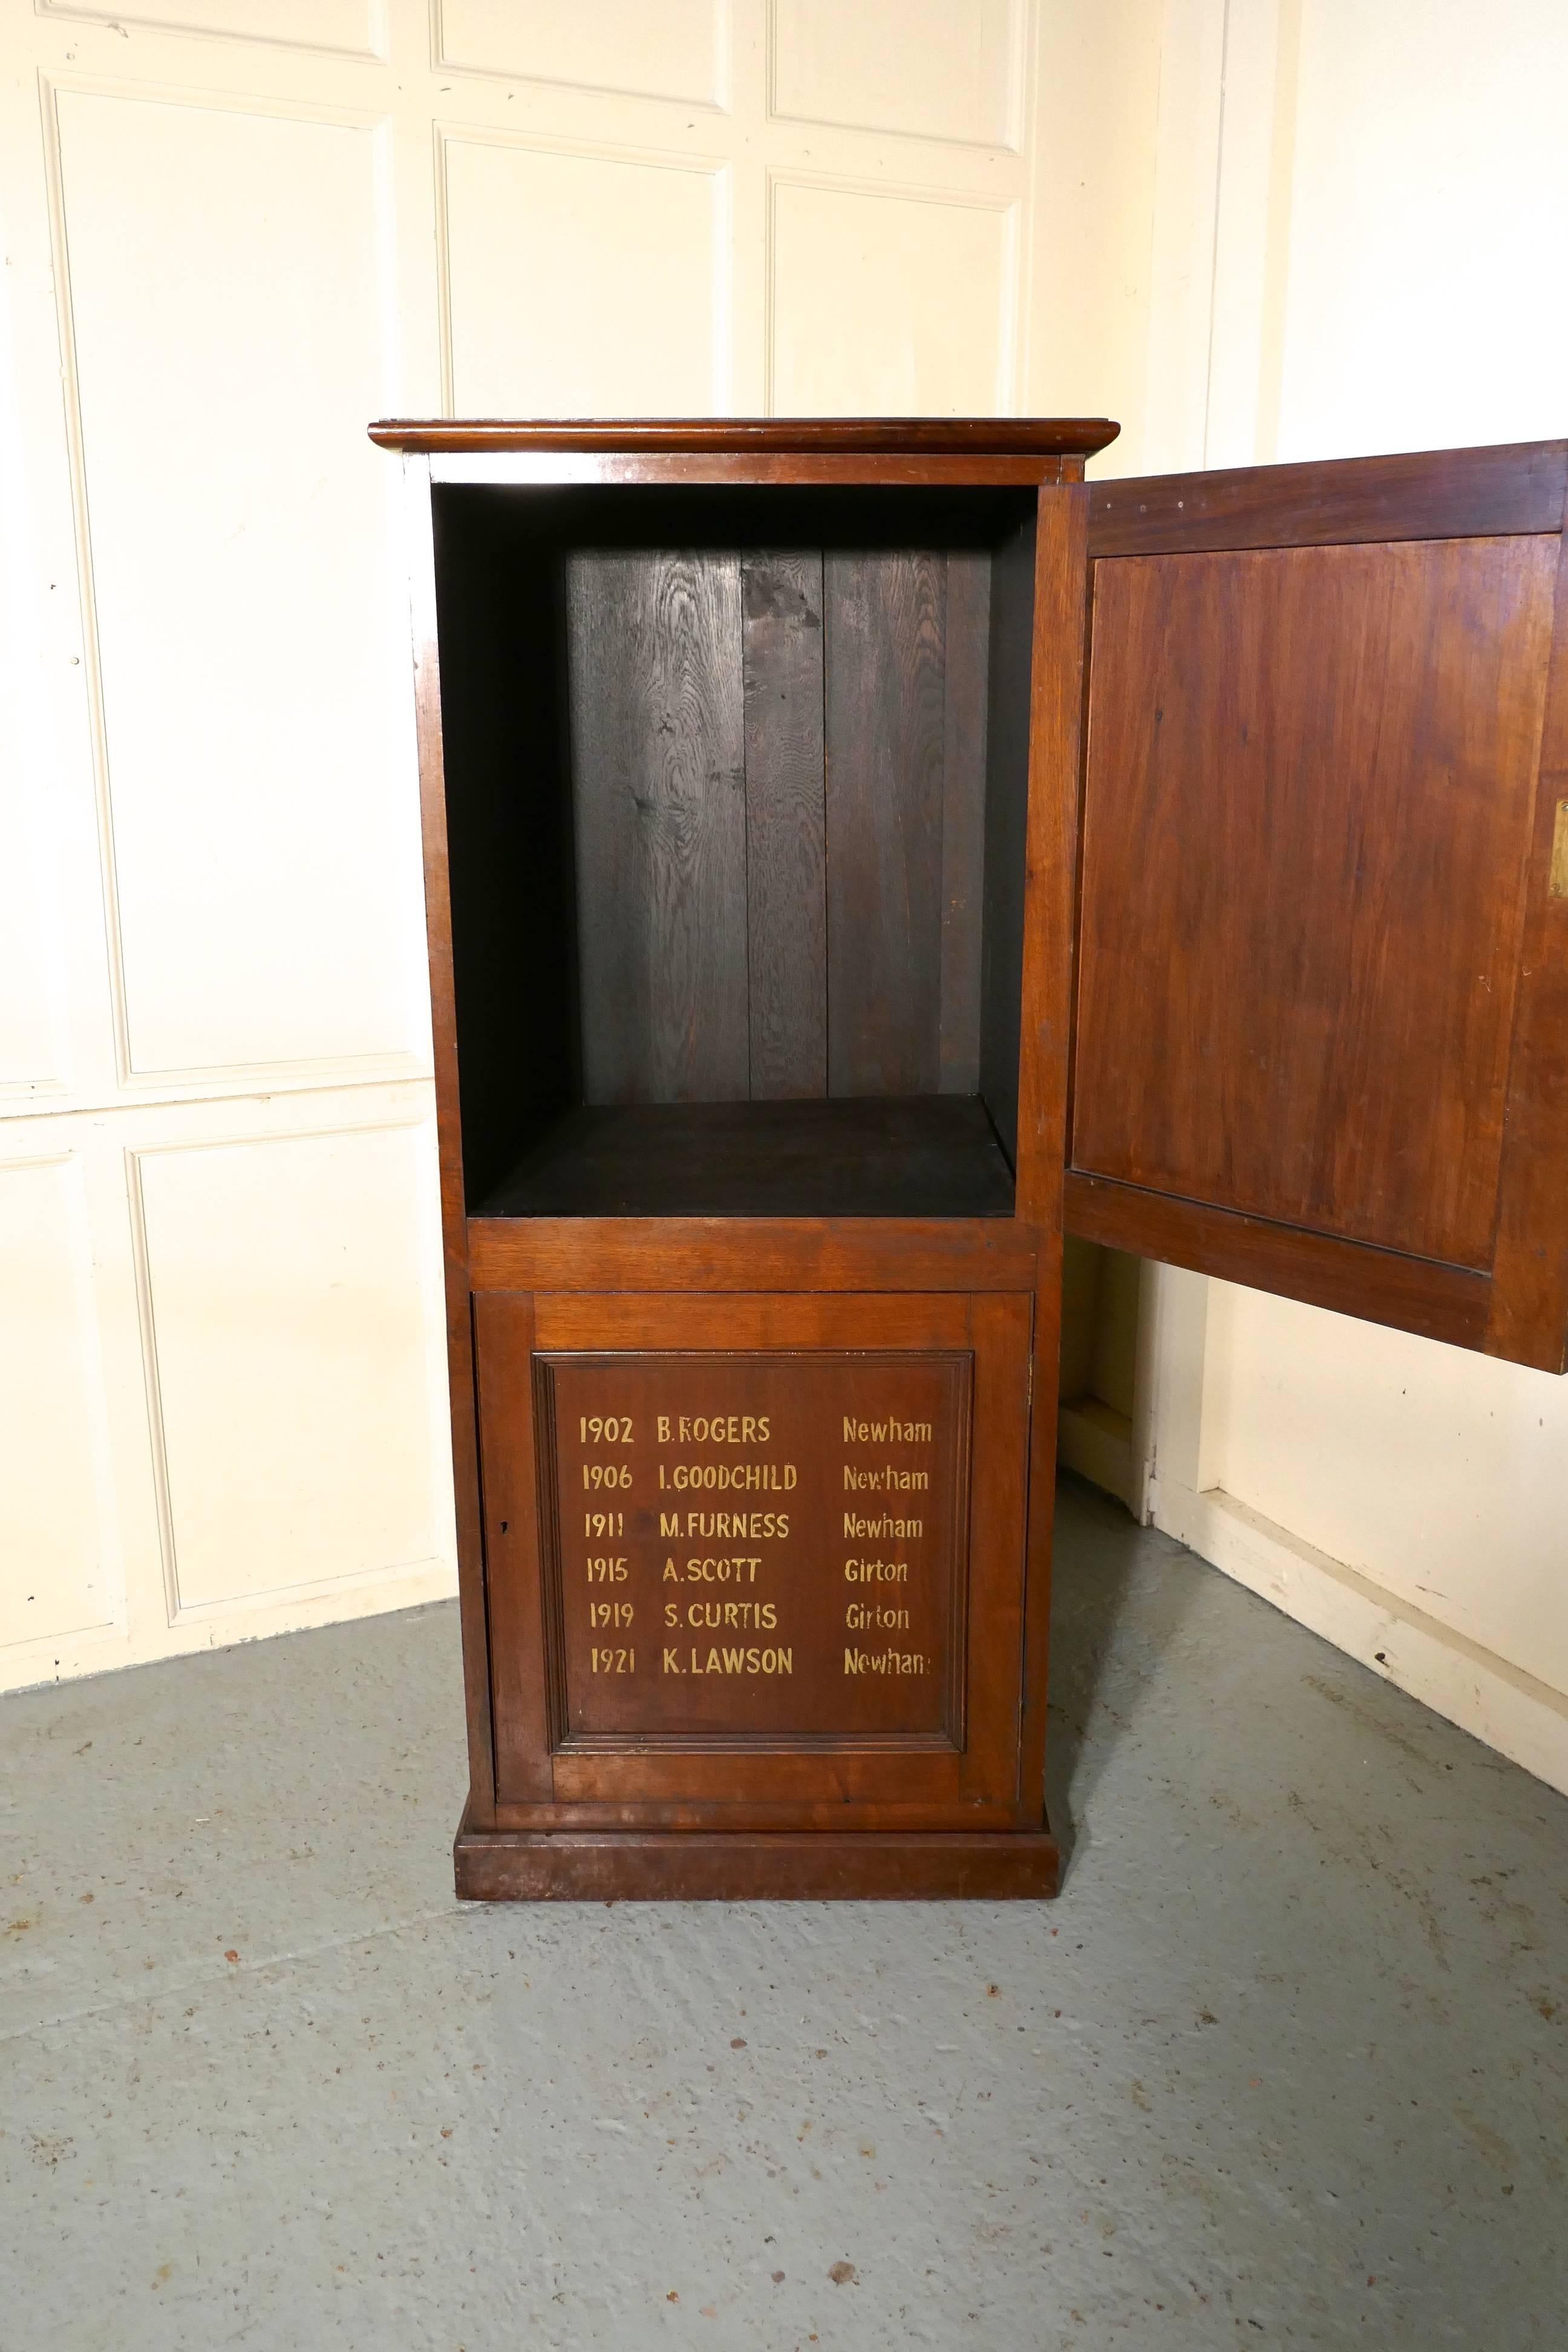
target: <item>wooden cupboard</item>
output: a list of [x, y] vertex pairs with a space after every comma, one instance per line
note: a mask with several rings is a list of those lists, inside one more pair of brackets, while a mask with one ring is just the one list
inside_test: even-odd
[[1557, 444], [1084, 485], [1084, 461], [1115, 435], [1100, 420], [377, 425], [406, 466], [471, 1784], [456, 1848], [458, 1892], [477, 1896], [1038, 1895], [1054, 1891], [1058, 1853], [1043, 1811], [1046, 1651], [1062, 1230], [1557, 1371], [1568, 1339], [1568, 595], [1560, 583], [1568, 446]]

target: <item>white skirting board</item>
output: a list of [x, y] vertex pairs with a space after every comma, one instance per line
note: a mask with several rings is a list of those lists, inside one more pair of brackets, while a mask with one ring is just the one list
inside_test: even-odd
[[1324, 1553], [1216, 1486], [1199, 1492], [1164, 1475], [1150, 1484], [1150, 1516], [1152, 1523], [1291, 1617], [1557, 1790], [1568, 1794], [1568, 1697]]
[[1062, 1404], [1058, 1414], [1058, 1463], [1119, 1499], [1138, 1516], [1133, 1480], [1134, 1450], [1131, 1420], [1094, 1396], [1087, 1396]]

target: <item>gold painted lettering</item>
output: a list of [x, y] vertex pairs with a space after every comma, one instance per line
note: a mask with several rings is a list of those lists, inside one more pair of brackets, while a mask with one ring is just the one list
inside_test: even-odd
[[699, 1653], [694, 1646], [690, 1652], [690, 1672], [695, 1675], [766, 1675], [793, 1674], [793, 1648], [708, 1648], [705, 1660], [700, 1663]]
[[[687, 1511], [685, 1531], [688, 1538], [716, 1539], [788, 1539], [790, 1517], [786, 1512], [765, 1512]], [[679, 1532], [674, 1527], [666, 1527], [661, 1514], [661, 1532]]]
[[910, 1623], [910, 1613], [908, 1609], [893, 1608], [879, 1604], [867, 1604], [852, 1602], [846, 1608], [845, 1625], [852, 1630], [908, 1630]]
[[[771, 1417], [732, 1415], [678, 1416], [678, 1442], [702, 1444], [770, 1443]], [[660, 1438], [668, 1438], [668, 1424], [660, 1418]]]
[[846, 1463], [844, 1466], [844, 1486], [850, 1491], [886, 1492], [929, 1489], [931, 1474], [923, 1470], [903, 1470], [890, 1465], [879, 1469], [862, 1470]]
[[[673, 1465], [667, 1484], [678, 1491], [787, 1491], [797, 1486], [798, 1473], [795, 1465], [762, 1462], [738, 1463], [683, 1463]], [[666, 1485], [665, 1465], [659, 1465], [661, 1488]]]

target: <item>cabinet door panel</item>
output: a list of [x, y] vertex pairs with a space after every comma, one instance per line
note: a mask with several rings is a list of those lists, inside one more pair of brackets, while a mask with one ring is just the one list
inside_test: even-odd
[[[1563, 691], [1552, 656], [1562, 618], [1560, 531], [1539, 529], [1562, 453], [1556, 446], [1104, 486], [1095, 492], [1073, 1094], [1065, 1218], [1071, 1230], [1322, 1304], [1561, 1370], [1567, 1318], [1568, 1043], [1548, 1012], [1568, 988], [1568, 900], [1552, 897], [1552, 834], [1563, 782]], [[1554, 1202], [1542, 1157], [1560, 1171]]]

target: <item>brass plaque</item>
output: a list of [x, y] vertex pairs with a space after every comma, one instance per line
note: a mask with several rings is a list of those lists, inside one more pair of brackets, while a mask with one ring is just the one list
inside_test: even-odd
[[539, 1358], [540, 1420], [557, 1745], [874, 1740], [960, 1747], [972, 1362], [968, 1353], [805, 1352], [570, 1354]]

